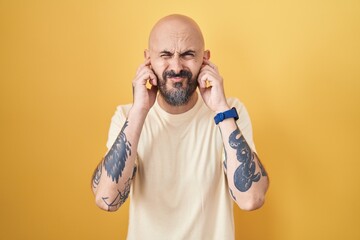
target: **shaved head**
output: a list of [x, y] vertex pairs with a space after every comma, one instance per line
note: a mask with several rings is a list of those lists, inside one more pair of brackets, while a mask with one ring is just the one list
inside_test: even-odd
[[204, 39], [200, 29], [196, 22], [192, 19], [183, 15], [174, 14], [164, 17], [157, 22], [152, 29], [149, 36], [148, 48], [145, 52], [145, 58], [150, 60], [151, 67], [158, 80], [158, 87], [161, 97], [168, 105], [175, 106], [182, 106], [187, 104], [191, 98], [195, 99], [197, 95], [193, 97], [198, 84], [197, 78], [204, 59], [208, 59], [210, 54], [209, 51], [204, 51]]
[[150, 33], [149, 37], [148, 46], [150, 50], [157, 43], [165, 37], [169, 37], [178, 38], [184, 36], [190, 38], [190, 37], [194, 40], [204, 49], [204, 39], [201, 31], [197, 23], [192, 19], [186, 16], [178, 14], [172, 14], [174, 15], [169, 15], [161, 19], [155, 24]]

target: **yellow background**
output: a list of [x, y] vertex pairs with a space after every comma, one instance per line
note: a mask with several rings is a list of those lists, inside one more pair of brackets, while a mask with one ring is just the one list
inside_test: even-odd
[[193, 17], [200, 25], [205, 36], [207, 48], [212, 50], [212, 60], [219, 68], [224, 79], [227, 96], [239, 97], [246, 105], [252, 118], [256, 145], [261, 158], [271, 177], [271, 183], [265, 206], [260, 210], [251, 213], [235, 209], [236, 239], [302, 240], [315, 239], [360, 239], [360, 165], [359, 161], [360, 99], [360, 0], [320, 1], [316, 0], [294, 1], [207, 1], [134, 1], [46, 0], [20, 1], [0, 0], [0, 87], [1, 125], [0, 144], [1, 148], [0, 199], [1, 212], [0, 239], [124, 239], [127, 227], [127, 205], [115, 213], [103, 212], [96, 207], [90, 189], [90, 179], [94, 168], [105, 152], [108, 127], [116, 105], [132, 102], [131, 82], [137, 67], [143, 60], [143, 52], [147, 44], [147, 37], [152, 25], [162, 16], [172, 13], [181, 13]]

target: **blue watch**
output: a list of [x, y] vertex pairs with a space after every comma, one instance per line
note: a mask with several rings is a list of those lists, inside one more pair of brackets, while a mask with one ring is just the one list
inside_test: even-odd
[[231, 109], [224, 112], [218, 113], [214, 118], [214, 122], [215, 120], [216, 125], [226, 119], [230, 118], [234, 118], [235, 120], [235, 121], [239, 119], [237, 112], [235, 107], [231, 108]]

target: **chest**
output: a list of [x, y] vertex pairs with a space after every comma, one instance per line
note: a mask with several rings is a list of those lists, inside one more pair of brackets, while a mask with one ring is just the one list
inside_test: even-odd
[[[170, 122], [161, 121], [161, 119], [149, 119], [145, 124], [143, 128], [138, 147], [138, 168], [141, 180], [147, 183], [142, 184], [160, 185], [164, 186], [171, 183], [171, 186], [185, 186], [189, 184], [210, 185], [219, 178], [222, 173], [222, 165], [223, 145], [220, 133], [216, 126], [213, 123], [211, 118], [204, 117], [179, 124], [173, 124]], [[173, 185], [175, 183], [179, 184]]]

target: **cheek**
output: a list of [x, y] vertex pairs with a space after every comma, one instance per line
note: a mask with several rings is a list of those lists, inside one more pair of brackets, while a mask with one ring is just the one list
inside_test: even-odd
[[202, 65], [202, 61], [195, 61], [188, 67], [192, 70], [191, 71], [194, 75], [198, 75], [200, 71]]
[[159, 76], [161, 76], [163, 72], [166, 68], [166, 64], [163, 62], [155, 61], [151, 61], [151, 67], [152, 69], [155, 73], [156, 74]]

